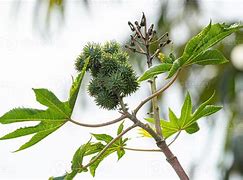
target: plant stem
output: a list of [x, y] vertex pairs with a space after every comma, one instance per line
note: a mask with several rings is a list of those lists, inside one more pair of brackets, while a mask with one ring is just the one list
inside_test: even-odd
[[185, 171], [178, 160], [176, 156], [173, 155], [175, 154], [173, 154], [164, 140], [160, 140], [162, 141], [157, 142], [157, 146], [161, 149], [166, 157], [166, 159], [175, 171], [181, 180], [189, 180], [189, 178], [186, 173]]
[[[162, 130], [160, 124], [160, 117], [159, 112], [158, 99], [156, 95], [155, 97], [153, 97], [152, 101], [153, 117], [155, 120], [155, 127], [157, 134], [158, 134], [162, 137], [163, 137], [162, 134]], [[155, 77], [153, 77], [151, 83], [151, 91], [153, 95], [156, 91], [156, 81]]]
[[134, 128], [138, 126], [137, 124], [133, 124], [133, 125], [126, 129], [122, 132], [115, 138], [106, 145], [102, 150], [102, 151], [99, 152], [97, 156], [94, 156], [96, 157], [89, 162], [89, 163], [82, 167], [83, 168], [85, 169], [86, 168], [93, 164], [96, 160], [100, 158], [111, 146], [125, 134]]
[[135, 118], [139, 127], [140, 127], [147, 131], [155, 140], [158, 147], [159, 147], [166, 157], [167, 162], [170, 164], [177, 174], [181, 180], [189, 180], [189, 178], [177, 158], [171, 151], [166, 143], [164, 139], [155, 132], [154, 131], [151, 127], [147, 124], [142, 123], [142, 122], [132, 115], [133, 117], [131, 118]]
[[[157, 96], [156, 96], [152, 98], [153, 118], [154, 116], [155, 123], [155, 127], [157, 134], [158, 134], [162, 137], [163, 137], [162, 132], [162, 130], [160, 124], [160, 120], [159, 111], [158, 100]], [[146, 54], [148, 66], [150, 68], [152, 65], [152, 57], [150, 55], [149, 49], [149, 45], [147, 39], [148, 39], [147, 34], [146, 35], [147, 38], [145, 39], [146, 51], [147, 54]], [[152, 95], [153, 94], [156, 92], [156, 80], [155, 78], [157, 77], [153, 77], [151, 80], [151, 85], [150, 83]], [[145, 27], [146, 29], [146, 24]]]
[[155, 97], [159, 95], [169, 88], [175, 81], [177, 78], [179, 74], [180, 70], [179, 70], [171, 81], [163, 87], [148, 97], [144, 100], [142, 101], [141, 102], [134, 110], [135, 111], [133, 111], [135, 115], [140, 109], [143, 105]]
[[71, 119], [67, 120], [77, 125], [85, 127], [90, 127], [95, 128], [107, 126], [113, 124], [114, 124], [121, 121], [126, 118], [127, 118], [127, 115], [122, 115], [122, 116], [118, 118], [111, 121], [105, 122], [106, 123], [94, 124], [89, 124], [81, 123]]
[[128, 112], [126, 108], [122, 99], [120, 99], [121, 105], [123, 112], [130, 120], [134, 122], [134, 125], [138, 126], [145, 130], [153, 137], [156, 142], [157, 145], [165, 155], [168, 162], [173, 168], [181, 180], [189, 180], [188, 176], [187, 175], [177, 158], [171, 151], [163, 138], [158, 134], [147, 124], [145, 124], [136, 117], [136, 114], [132, 113], [132, 114]]

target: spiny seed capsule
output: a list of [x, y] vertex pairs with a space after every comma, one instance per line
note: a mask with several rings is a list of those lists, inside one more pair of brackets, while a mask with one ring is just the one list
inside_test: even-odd
[[75, 69], [78, 71], [82, 71], [84, 65], [87, 58], [90, 58], [90, 61], [86, 70], [88, 71], [91, 70], [94, 74], [97, 72], [93, 72], [93, 70], [96, 71], [100, 66], [100, 61], [102, 53], [102, 50], [100, 45], [95, 43], [88, 43], [83, 49], [83, 51], [78, 57], [76, 60], [75, 65]]
[[88, 87], [89, 94], [95, 98], [96, 104], [103, 108], [110, 110], [118, 108], [119, 102], [119, 97], [129, 95], [134, 92], [138, 89], [137, 77], [132, 68], [127, 62], [128, 58], [127, 53], [123, 52], [121, 46], [117, 42], [113, 41], [112, 42], [108, 42], [103, 46], [96, 44], [89, 44], [85, 46], [84, 51], [77, 59], [75, 65], [77, 70], [81, 71], [84, 65], [85, 58], [90, 57], [90, 61], [88, 65], [88, 71], [91, 71], [92, 79], [89, 84]]

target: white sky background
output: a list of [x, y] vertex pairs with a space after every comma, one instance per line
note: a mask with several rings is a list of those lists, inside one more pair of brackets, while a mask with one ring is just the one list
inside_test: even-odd
[[[36, 101], [31, 88], [47, 88], [54, 92], [61, 100], [66, 100], [71, 82], [71, 75], [75, 75], [74, 60], [80, 52], [84, 44], [89, 41], [100, 42], [111, 40], [123, 41], [130, 32], [126, 21], [140, 19], [141, 11], [145, 12], [150, 22], [154, 22], [160, 6], [160, 0], [129, 0], [111, 3], [105, 0], [94, 1], [90, 5], [90, 10], [88, 11], [76, 1], [69, 1], [66, 13], [66, 18], [64, 27], [53, 35], [44, 39], [33, 28], [32, 19], [34, 1], [27, 0], [23, 3], [17, 18], [11, 14], [12, 1], [0, 1], [0, 115], [15, 107], [31, 107], [42, 108]], [[94, 132], [116, 134], [117, 125], [109, 126], [101, 130], [84, 128], [68, 123], [36, 145], [26, 150], [16, 153], [11, 153], [30, 138], [30, 136], [6, 141], [0, 141], [0, 180], [7, 180], [38, 180], [46, 179], [51, 176], [59, 176], [70, 169], [70, 162], [76, 149], [90, 138], [89, 132]], [[117, 164], [117, 158], [115, 154], [106, 160], [98, 167], [95, 178], [88, 173], [82, 173], [76, 179], [151, 179], [177, 179], [176, 175], [165, 160], [162, 154], [154, 153], [140, 153], [128, 152]], [[178, 141], [171, 148], [176, 155], [188, 171], [190, 162], [197, 159], [206, 143], [208, 129], [202, 121], [200, 131], [191, 137], [183, 133]], [[200, 19], [205, 26], [211, 17], [214, 21], [230, 18], [236, 20], [242, 15], [243, 2], [237, 1], [203, 1], [203, 7], [204, 16]], [[74, 115], [75, 119], [92, 123], [109, 120], [118, 115], [117, 113], [104, 111], [95, 106], [92, 98], [85, 96], [85, 102], [77, 107]], [[213, 180], [217, 177], [215, 168], [221, 148], [220, 135], [212, 138], [214, 145], [204, 163], [196, 175], [198, 180], [204, 179]], [[148, 139], [135, 138], [129, 145], [133, 147], [137, 146], [155, 148], [153, 141]], [[141, 97], [145, 97], [146, 87], [126, 100], [134, 107]], [[14, 130], [17, 125], [0, 125], [0, 136]], [[222, 129], [226, 123], [221, 119], [215, 134], [222, 133]], [[175, 85], [171, 90], [171, 98], [178, 93]], [[167, 103], [173, 108], [173, 102]], [[136, 132], [129, 134], [136, 136]], [[231, 13], [226, 13], [228, 8]]]

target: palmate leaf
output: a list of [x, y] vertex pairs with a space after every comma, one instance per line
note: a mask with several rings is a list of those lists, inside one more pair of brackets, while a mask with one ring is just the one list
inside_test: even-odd
[[25, 149], [32, 146], [40, 141], [56, 130], [64, 124], [70, 116], [70, 108], [64, 103], [59, 100], [53, 93], [46, 89], [35, 89], [34, 92], [35, 92], [37, 101], [46, 106], [49, 107], [47, 110], [41, 110], [21, 108], [15, 109], [8, 112], [1, 117], [0, 118], [0, 123], [7, 124], [16, 122], [31, 121], [42, 121], [38, 125], [30, 127], [26, 127], [18, 129], [0, 138], [0, 140], [4, 140], [34, 134], [32, 138], [26, 143], [20, 147], [17, 151]]
[[87, 62], [85, 67], [84, 65], [83, 71], [78, 75], [77, 79], [73, 83], [72, 87], [70, 91], [70, 97], [68, 102], [63, 102], [58, 99], [52, 92], [46, 89], [33, 89], [35, 93], [37, 101], [41, 104], [47, 107], [47, 109], [43, 110], [28, 108], [16, 108], [4, 114], [0, 119], [0, 123], [5, 124], [16, 123], [18, 122], [37, 121], [41, 122], [38, 125], [20, 128], [12, 132], [1, 137], [0, 140], [11, 139], [33, 134], [32, 138], [18, 149], [18, 151], [28, 148], [39, 142], [46, 137], [58, 129], [68, 121], [71, 116], [77, 97], [85, 71], [87, 67]]
[[[185, 100], [182, 107], [181, 112], [180, 118], [177, 117], [171, 109], [169, 109], [169, 121], [163, 120], [160, 121], [162, 129], [163, 135], [166, 138], [180, 131], [184, 130], [188, 133], [191, 134], [196, 132], [200, 129], [197, 123], [197, 120], [203, 117], [205, 117], [215, 113], [221, 109], [223, 107], [219, 106], [211, 105], [210, 104], [211, 101], [214, 96], [214, 94], [206, 101], [199, 106], [193, 113], [192, 110], [192, 105], [191, 98], [189, 93], [187, 93]], [[154, 119], [152, 118], [146, 118], [147, 121], [154, 124]]]
[[[197, 35], [190, 40], [187, 44], [183, 53], [181, 57], [174, 61], [172, 67], [169, 72], [168, 78], [172, 77], [175, 74], [178, 69], [185, 65], [198, 63], [200, 64], [204, 64], [205, 62], [203, 63], [197, 62], [201, 59], [197, 58], [204, 53], [211, 47], [226, 37], [242, 28], [243, 26], [238, 24], [229, 25], [216, 23], [218, 24], [211, 24], [211, 21], [210, 24], [205, 28]], [[220, 60], [216, 60], [218, 61], [208, 59], [206, 64], [223, 64], [221, 63], [226, 62], [228, 61]], [[222, 59], [226, 59], [224, 58], [220, 57], [219, 53], [210, 51], [205, 56], [211, 55], [219, 57]]]

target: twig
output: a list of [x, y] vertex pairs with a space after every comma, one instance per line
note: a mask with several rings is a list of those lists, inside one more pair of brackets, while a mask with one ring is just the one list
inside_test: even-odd
[[160, 49], [157, 49], [154, 53], [150, 58], [152, 59], [160, 53]]
[[162, 150], [160, 149], [144, 149], [132, 148], [126, 147], [122, 147], [123, 149], [133, 151], [147, 152], [162, 152]]
[[107, 126], [113, 124], [114, 124], [121, 121], [126, 118], [127, 118], [127, 115], [122, 115], [122, 116], [118, 118], [111, 121], [105, 122], [106, 123], [94, 124], [87, 124], [78, 122], [71, 119], [67, 120], [77, 125], [85, 127], [91, 127], [95, 128]]
[[136, 48], [128, 46], [129, 45], [125, 45], [125, 49], [126, 48], [132, 51], [133, 52], [135, 52], [145, 55], [147, 54], [143, 51], [137, 50]]
[[180, 70], [179, 70], [171, 81], [163, 87], [157, 91], [153, 94], [148, 97], [144, 100], [134, 109], [133, 113], [136, 114], [142, 106], [153, 98], [159, 95], [167, 89], [174, 83], [177, 78], [179, 74]]
[[180, 130], [175, 137], [168, 145], [169, 146], [173, 144], [179, 136], [181, 132]]
[[106, 145], [102, 150], [102, 151], [99, 152], [97, 156], [94, 156], [96, 157], [89, 162], [89, 163], [84, 166], [81, 167], [84, 168], [84, 169], [90, 166], [91, 165], [105, 153], [111, 146], [125, 134], [134, 128], [138, 126], [137, 124], [133, 124], [133, 125], [126, 129], [122, 132], [115, 138]]
[[139, 49], [139, 50], [145, 54], [146, 54], [143, 49], [140, 45], [136, 39], [135, 41], [137, 42], [136, 45]]
[[160, 41], [162, 39], [166, 36], [168, 37], [168, 32], [164, 34], [162, 36], [156, 40], [149, 43], [149, 45], [153, 44]]

